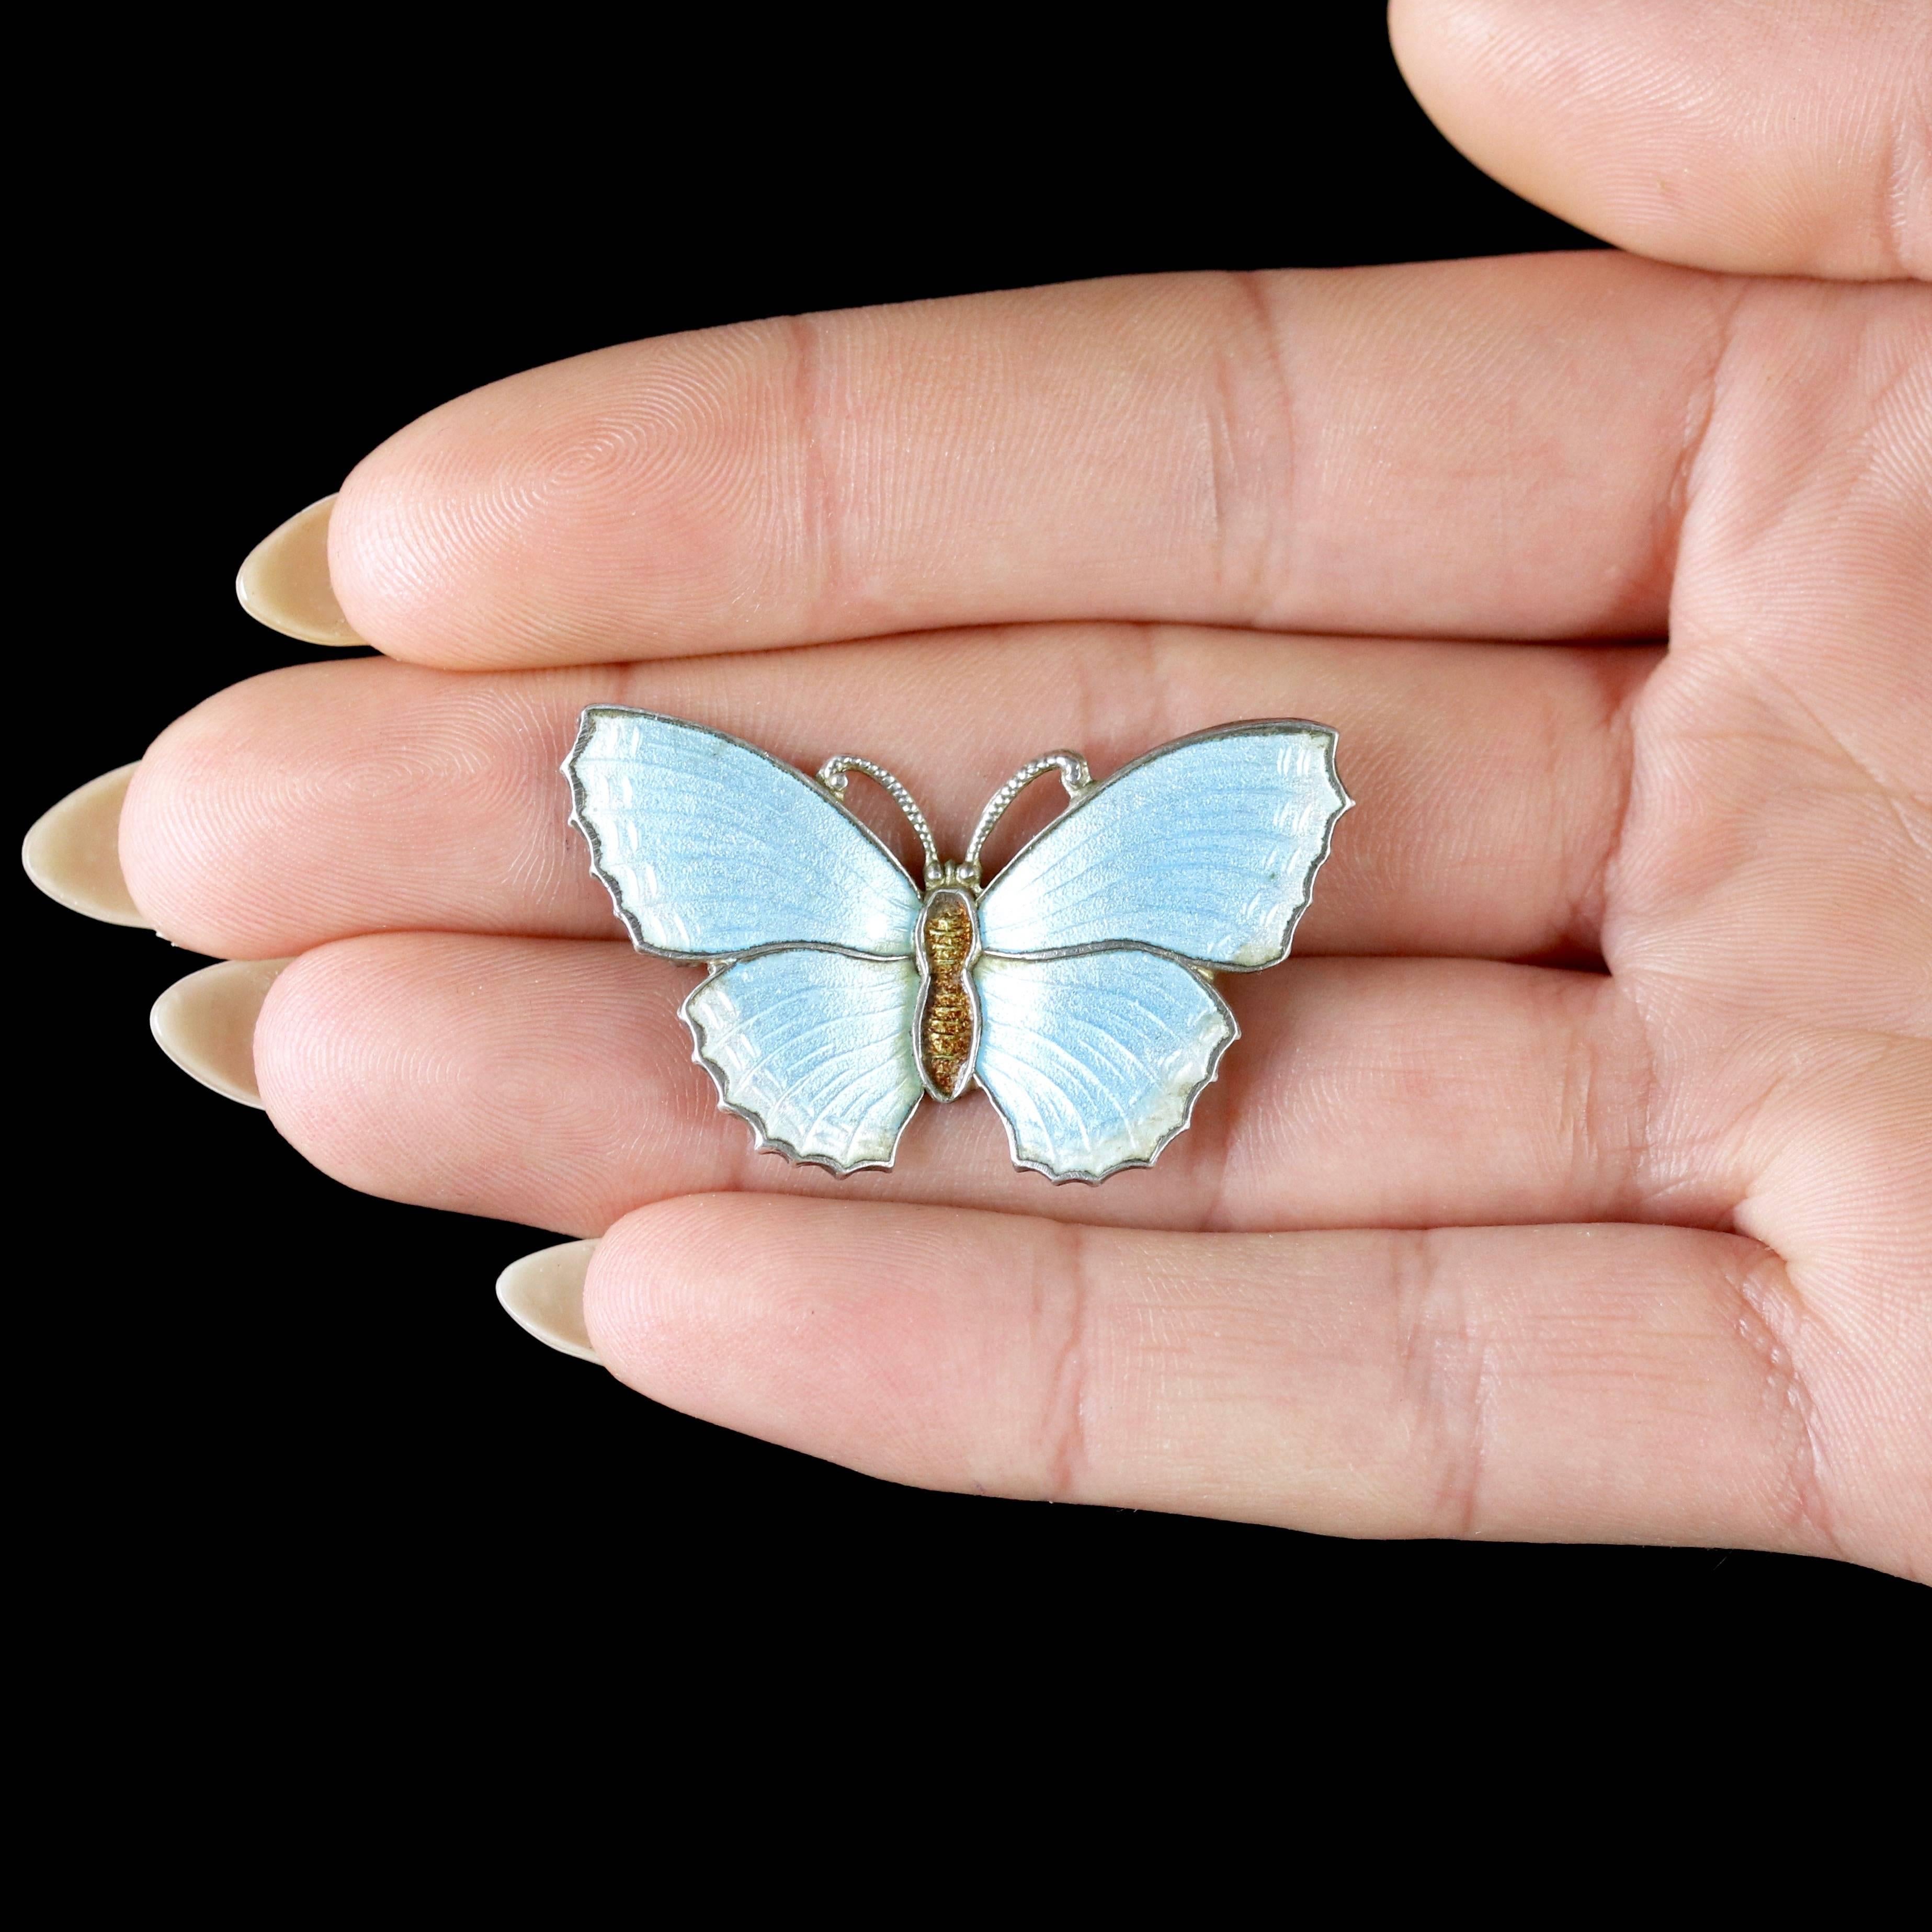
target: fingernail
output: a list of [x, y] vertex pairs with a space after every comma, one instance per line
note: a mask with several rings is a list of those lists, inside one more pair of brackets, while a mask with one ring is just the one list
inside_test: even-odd
[[118, 925], [152, 928], [152, 922], [136, 907], [122, 874], [118, 850], [118, 825], [126, 790], [138, 764], [130, 764], [97, 778], [68, 795], [41, 816], [28, 832], [22, 848], [22, 863], [30, 879], [44, 893], [65, 907], [97, 920]]
[[496, 1282], [496, 1294], [503, 1308], [525, 1331], [558, 1352], [594, 1363], [600, 1360], [592, 1346], [583, 1317], [583, 1289], [588, 1266], [598, 1244], [595, 1240], [580, 1240], [552, 1246], [523, 1257], [506, 1268]]
[[236, 590], [240, 602], [252, 616], [272, 629], [313, 644], [352, 647], [364, 642], [350, 626], [334, 596], [328, 569], [328, 532], [336, 496], [332, 495], [311, 505], [279, 526], [251, 550], [237, 574]]
[[269, 988], [290, 960], [221, 962], [187, 976], [165, 991], [151, 1011], [151, 1026], [156, 1041], [172, 1062], [200, 1082], [232, 1100], [258, 1108], [262, 1106], [255, 1074], [253, 1043], [255, 1026]]

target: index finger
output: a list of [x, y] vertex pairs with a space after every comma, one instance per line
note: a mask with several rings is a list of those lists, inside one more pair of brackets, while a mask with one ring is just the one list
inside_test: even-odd
[[451, 668], [508, 667], [682, 655], [1019, 620], [1115, 617], [1387, 634], [1548, 638], [1657, 633], [1668, 598], [1678, 459], [1716, 350], [1725, 297], [1714, 278], [1606, 255], [1586, 254], [1371, 269], [1128, 279], [736, 326], [615, 348], [520, 375], [447, 404], [400, 432], [357, 466], [336, 505], [328, 541], [334, 586], [355, 630], [392, 656]]

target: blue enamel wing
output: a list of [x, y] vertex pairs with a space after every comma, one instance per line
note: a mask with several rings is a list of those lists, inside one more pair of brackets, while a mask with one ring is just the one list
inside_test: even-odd
[[[1017, 772], [988, 802], [961, 862], [942, 862], [923, 814], [890, 771], [858, 757], [830, 759], [814, 780], [746, 742], [680, 718], [616, 706], [590, 706], [564, 768], [593, 866], [638, 950], [710, 968], [680, 1009], [724, 1108], [751, 1123], [759, 1147], [842, 1174], [892, 1165], [902, 1133], [922, 1096], [946, 1103], [980, 1087], [1004, 1120], [1015, 1165], [1058, 1180], [1099, 1181], [1124, 1168], [1149, 1166], [1181, 1130], [1239, 1028], [1211, 977], [1283, 960], [1348, 797], [1335, 772], [1334, 731], [1298, 719], [1238, 722], [1163, 745], [1095, 784], [1077, 753], [1052, 752]], [[994, 824], [1027, 783], [1057, 770], [1071, 802], [982, 887], [979, 859]], [[911, 821], [926, 856], [925, 891], [842, 800], [852, 770], [880, 783]]]

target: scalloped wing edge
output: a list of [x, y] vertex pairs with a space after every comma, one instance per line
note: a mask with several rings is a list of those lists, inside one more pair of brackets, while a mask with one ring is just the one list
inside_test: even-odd
[[802, 1152], [790, 1143], [770, 1132], [767, 1121], [754, 1109], [739, 1105], [730, 1099], [725, 1071], [706, 1054], [704, 1024], [691, 1010], [692, 1003], [714, 979], [741, 961], [736, 958], [719, 962], [685, 997], [677, 1010], [693, 1039], [692, 1061], [709, 1075], [718, 1095], [718, 1112], [738, 1117], [752, 1128], [754, 1154], [776, 1154], [794, 1166], [817, 1166], [840, 1178], [867, 1170], [889, 1170], [893, 1168], [904, 1134], [926, 1096], [922, 1090], [894, 1135], [891, 1153], [885, 1159], [842, 1164], [827, 1156]]
[[[1182, 964], [1199, 980], [1218, 1009], [1226, 1030], [1210, 1054], [1204, 1073], [1188, 1093], [1180, 1122], [1164, 1134], [1148, 1155], [1118, 1162], [1097, 1174], [1056, 1169], [1049, 1164], [1024, 1158], [1018, 1150], [1014, 1125], [991, 1090], [975, 1076], [972, 1084], [985, 1095], [1005, 1132], [1012, 1163], [1017, 1171], [1038, 1173], [1057, 1186], [1078, 1184], [1096, 1186], [1115, 1174], [1131, 1169], [1153, 1168], [1168, 1146], [1191, 1126], [1196, 1105], [1204, 1090], [1216, 1081], [1226, 1052], [1242, 1036], [1238, 1020], [1224, 998], [1211, 982], [1211, 971], [1194, 962], [1176, 959], [1174, 963]], [[1103, 950], [1141, 952], [1172, 959], [1173, 956], [1147, 946], [1089, 946], [1060, 955], [1010, 956], [1030, 958], [1071, 956]]]

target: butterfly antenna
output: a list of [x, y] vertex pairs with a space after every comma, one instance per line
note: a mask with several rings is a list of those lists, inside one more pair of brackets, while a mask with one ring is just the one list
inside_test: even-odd
[[1085, 759], [1077, 752], [1059, 749], [1033, 760], [1016, 772], [989, 800], [978, 819], [961, 869], [976, 883], [982, 850], [1001, 817], [1027, 785], [1050, 770], [1058, 769], [1070, 802], [1076, 802], [1092, 787], [1090, 770]]
[[908, 788], [892, 772], [876, 762], [861, 757], [842, 755], [827, 760], [818, 774], [818, 782], [836, 797], [842, 800], [848, 784], [847, 772], [856, 770], [872, 778], [896, 802], [912, 826], [922, 848], [928, 885], [936, 883], [944, 869], [929, 824]]

